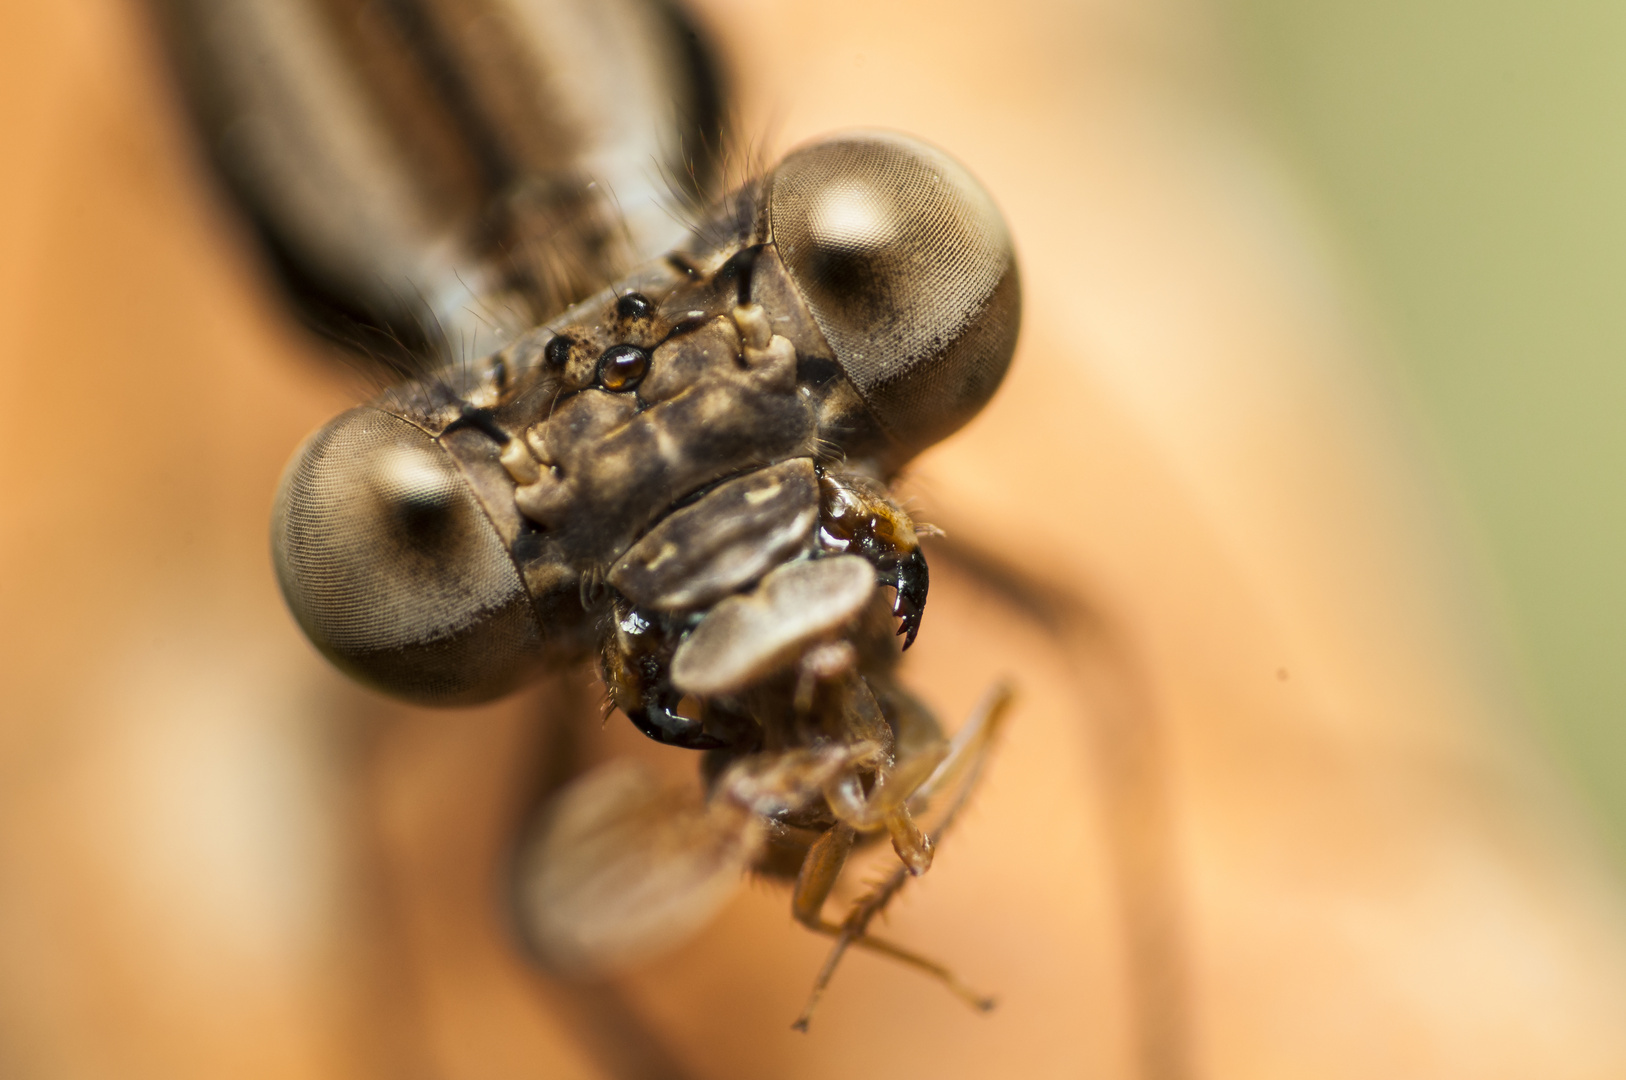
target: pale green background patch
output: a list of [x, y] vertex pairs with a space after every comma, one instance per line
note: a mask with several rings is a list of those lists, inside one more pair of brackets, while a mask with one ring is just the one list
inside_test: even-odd
[[1613, 0], [1225, 0], [1225, 13], [1256, 110], [1291, 156], [1379, 307], [1399, 354], [1402, 381], [1444, 457], [1443, 471], [1458, 483], [1502, 589], [1542, 730], [1626, 857], [1626, 2]]

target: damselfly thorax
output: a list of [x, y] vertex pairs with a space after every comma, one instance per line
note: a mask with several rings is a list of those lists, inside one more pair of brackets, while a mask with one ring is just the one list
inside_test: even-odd
[[715, 196], [722, 134], [721, 91], [716, 63], [678, 7], [640, 0], [153, 0], [205, 146], [231, 193], [256, 226], [299, 314], [316, 329], [398, 369], [482, 354], [511, 333], [542, 322], [682, 238], [683, 207]]

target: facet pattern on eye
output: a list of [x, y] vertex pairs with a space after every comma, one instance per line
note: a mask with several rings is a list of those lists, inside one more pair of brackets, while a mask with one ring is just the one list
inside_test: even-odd
[[318, 433], [296, 460], [282, 490], [272, 531], [279, 580], [296, 617], [318, 648], [369, 681], [431, 700], [462, 700], [497, 685], [496, 693], [514, 684], [508, 672], [522, 666], [539, 644], [525, 588], [509, 555], [451, 459], [421, 429], [381, 411], [365, 408], [349, 411]]
[[959, 427], [988, 400], [1008, 365], [1018, 326], [1020, 304], [1014, 253], [1001, 216], [976, 181], [954, 160], [918, 141], [884, 133], [862, 133], [823, 141], [789, 155], [774, 173], [770, 214], [774, 241], [839, 363], [889, 434], [912, 453]]

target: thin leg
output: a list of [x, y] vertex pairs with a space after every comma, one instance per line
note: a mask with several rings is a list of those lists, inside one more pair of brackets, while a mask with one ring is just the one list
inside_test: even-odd
[[906, 867], [900, 865], [868, 895], [857, 903], [844, 921], [839, 924], [822, 921], [810, 928], [836, 938], [836, 942], [821, 969], [802, 1012], [792, 1026], [795, 1030], [806, 1032], [813, 1012], [827, 987], [840, 960], [849, 946], [857, 946], [892, 958], [917, 969], [941, 982], [953, 993], [979, 1011], [990, 1011], [996, 1003], [994, 998], [980, 994], [965, 985], [945, 966], [879, 937], [868, 934], [868, 925], [901, 889], [910, 876]]
[[928, 780], [938, 774], [952, 749], [947, 743], [943, 743], [897, 765], [888, 772], [883, 772], [877, 777], [876, 786], [866, 797], [857, 776], [849, 773], [834, 778], [824, 785], [823, 792], [833, 814], [860, 832], [872, 832], [887, 826], [889, 817], [905, 808]]
[[[934, 796], [948, 788], [964, 773], [962, 793], [952, 805], [951, 812], [956, 812], [965, 797], [964, 792], [975, 786], [993, 741], [1002, 727], [1010, 704], [1014, 698], [1014, 689], [1008, 681], [1001, 681], [991, 688], [950, 742], [948, 753], [934, 771], [911, 793], [910, 802], [922, 807]], [[939, 826], [939, 831], [946, 827], [946, 821]]]
[[[792, 1028], [806, 1032], [811, 1016], [847, 948], [855, 944], [889, 955], [937, 977], [956, 993], [979, 1009], [991, 1009], [993, 1001], [970, 992], [943, 966], [867, 935], [868, 925], [882, 912], [911, 876], [907, 867], [900, 864], [866, 896], [857, 902], [840, 925], [823, 924], [815, 928], [831, 934], [837, 939], [816, 979], [803, 1011]], [[950, 755], [927, 782], [936, 791], [963, 771], [964, 781], [930, 840], [934, 845], [940, 842], [977, 785], [993, 739], [1003, 723], [1014, 693], [1008, 683], [1000, 683], [991, 690], [954, 740]]]
[[[883, 955], [912, 967], [944, 984], [948, 989], [978, 1011], [991, 1011], [997, 1002], [994, 998], [978, 993], [960, 981], [948, 967], [885, 939], [867, 933], [851, 940], [849, 944]], [[811, 928], [819, 932], [840, 939], [846, 932], [845, 925], [823, 921]], [[806, 1031], [812, 1007], [817, 1001], [814, 997], [794, 1026], [797, 1030]], [[897, 881], [900, 886], [908, 877], [900, 874]], [[833, 962], [827, 958], [826, 966], [833, 970]]]
[[839, 822], [815, 840], [808, 850], [799, 872], [793, 895], [792, 914], [800, 923], [818, 930], [823, 924], [822, 909], [844, 865], [856, 837], [855, 829]]

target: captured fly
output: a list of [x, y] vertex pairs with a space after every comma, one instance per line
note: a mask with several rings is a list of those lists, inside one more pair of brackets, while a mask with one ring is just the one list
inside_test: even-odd
[[[868, 923], [906, 880], [930, 867], [933, 841], [976, 776], [1007, 697], [996, 692], [952, 741], [895, 675], [899, 655], [920, 630], [929, 579], [915, 524], [886, 486], [913, 456], [966, 423], [992, 396], [1009, 365], [1020, 321], [1020, 280], [1004, 220], [977, 181], [943, 152], [900, 134], [856, 132], [814, 141], [720, 203], [683, 245], [481, 360], [400, 385], [335, 419], [310, 439], [285, 473], [272, 526], [276, 570], [289, 606], [314, 645], [355, 679], [410, 701], [451, 704], [492, 700], [549, 666], [597, 655], [612, 703], [652, 740], [701, 752], [704, 794], [664, 793], [624, 765], [591, 772], [561, 793], [527, 842], [517, 884], [523, 925], [539, 955], [559, 969], [600, 970], [700, 925], [749, 868], [794, 879], [795, 918], [839, 940], [818, 989], [848, 944], [876, 949], [932, 973], [978, 1004], [943, 968], [868, 934]], [[855, 843], [887, 836], [900, 860], [895, 873], [838, 923], [823, 918], [824, 902]]]

